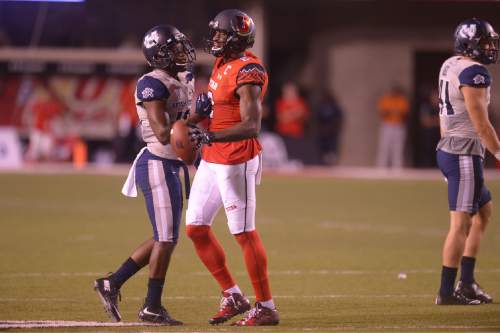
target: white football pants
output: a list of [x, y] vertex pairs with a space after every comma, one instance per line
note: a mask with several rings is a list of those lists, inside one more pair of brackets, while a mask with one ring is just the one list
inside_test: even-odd
[[255, 230], [255, 221], [256, 199], [255, 186], [260, 182], [261, 166], [261, 156], [259, 155], [244, 163], [231, 165], [211, 163], [202, 160], [194, 178], [192, 186], [186, 214], [186, 225], [211, 225], [219, 209], [223, 206], [225, 210], [229, 229], [232, 234], [238, 234], [247, 231], [251, 231]]

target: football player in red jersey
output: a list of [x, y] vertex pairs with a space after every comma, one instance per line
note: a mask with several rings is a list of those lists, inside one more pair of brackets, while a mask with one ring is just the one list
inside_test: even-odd
[[[243, 319], [236, 321], [233, 325], [244, 326], [275, 325], [279, 323], [279, 316], [274, 304], [270, 289], [267, 270], [267, 256], [258, 233], [255, 229], [255, 217], [256, 201], [255, 186], [259, 183], [261, 170], [261, 146], [257, 138], [261, 127], [262, 107], [261, 103], [268, 84], [267, 74], [260, 60], [254, 55], [246, 50], [253, 45], [255, 34], [255, 26], [251, 17], [239, 10], [232, 9], [222, 11], [209, 23], [210, 33], [208, 41], [208, 50], [216, 59], [209, 84], [209, 93], [198, 95], [195, 114], [189, 118], [189, 123], [195, 124], [205, 118], [209, 118], [208, 131], [192, 125], [190, 135], [192, 140], [202, 147], [202, 159], [193, 181], [191, 194], [186, 215], [187, 233], [194, 244], [197, 254], [221, 287], [223, 296], [219, 310], [208, 322], [212, 324], [222, 323], [233, 317], [251, 310]], [[241, 246], [247, 268], [257, 300], [255, 307], [251, 308], [249, 300], [245, 297], [227, 268], [224, 251], [210, 228], [217, 212], [222, 206], [225, 210], [229, 229]]]

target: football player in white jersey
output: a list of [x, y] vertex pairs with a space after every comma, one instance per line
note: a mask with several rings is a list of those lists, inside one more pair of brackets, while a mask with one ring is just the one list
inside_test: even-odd
[[[473, 18], [461, 22], [455, 30], [455, 55], [444, 62], [441, 68], [439, 78], [441, 139], [437, 147], [438, 166], [446, 178], [448, 186], [448, 196], [450, 215], [450, 228], [444, 244], [441, 280], [441, 286], [435, 303], [439, 305], [474, 305], [492, 302], [492, 298], [481, 289], [474, 277], [474, 268], [480, 242], [490, 218], [492, 210], [491, 195], [484, 183], [483, 172], [483, 163], [485, 148], [500, 161], [500, 142], [489, 120], [487, 110], [490, 98], [490, 86], [492, 79], [485, 65], [497, 63], [499, 48], [499, 36], [488, 22]], [[459, 264], [461, 268], [461, 276], [458, 284], [454, 286]]]
[[149, 264], [149, 275], [148, 290], [144, 305], [139, 314], [139, 320], [166, 325], [179, 325], [183, 323], [172, 318], [162, 305], [161, 298], [167, 269], [178, 238], [183, 204], [181, 181], [179, 177], [179, 170], [183, 167], [187, 194], [189, 190], [189, 178], [186, 167], [177, 157], [169, 144], [171, 125], [177, 120], [184, 119], [188, 117], [194, 90], [194, 80], [192, 74], [187, 71], [195, 59], [194, 49], [187, 37], [174, 27], [167, 25], [160, 25], [148, 30], [143, 39], [143, 52], [153, 70], [140, 78], [137, 84], [135, 97], [143, 138], [147, 145], [137, 156], [122, 191], [126, 196], [137, 196], [136, 182], [144, 194], [147, 210], [153, 229], [153, 237], [144, 241], [118, 269], [109, 276], [95, 280], [95, 289], [110, 317], [116, 321], [122, 320], [117, 304], [121, 286], [144, 266]]

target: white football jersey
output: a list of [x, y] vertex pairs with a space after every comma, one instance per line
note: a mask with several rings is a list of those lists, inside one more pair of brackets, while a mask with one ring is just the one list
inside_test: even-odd
[[438, 144], [438, 148], [446, 152], [456, 154], [471, 154], [484, 156], [484, 148], [480, 141], [479, 136], [474, 127], [467, 112], [463, 95], [460, 89], [462, 86], [466, 86], [480, 88], [487, 88], [487, 104], [489, 104], [490, 98], [490, 93], [491, 77], [485, 66], [478, 62], [461, 56], [453, 56], [446, 60], [442, 65], [439, 76], [440, 122], [441, 129], [443, 136]]
[[193, 75], [189, 72], [178, 73], [179, 80], [172, 77], [166, 72], [160, 69], [156, 69], [140, 77], [138, 81], [135, 93], [135, 99], [137, 111], [141, 127], [143, 140], [147, 143], [148, 148], [151, 153], [164, 158], [173, 159], [178, 159], [170, 144], [165, 145], [161, 144], [155, 135], [148, 121], [147, 111], [141, 103], [156, 100], [166, 100], [166, 110], [165, 115], [171, 124], [181, 118], [186, 119], [189, 115], [194, 93], [194, 80]]

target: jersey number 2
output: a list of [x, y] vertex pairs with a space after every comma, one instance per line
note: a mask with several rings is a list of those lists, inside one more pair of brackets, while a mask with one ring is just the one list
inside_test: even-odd
[[439, 85], [439, 102], [440, 114], [453, 115], [454, 111], [450, 101], [448, 88], [449, 86], [449, 81], [440, 80]]

